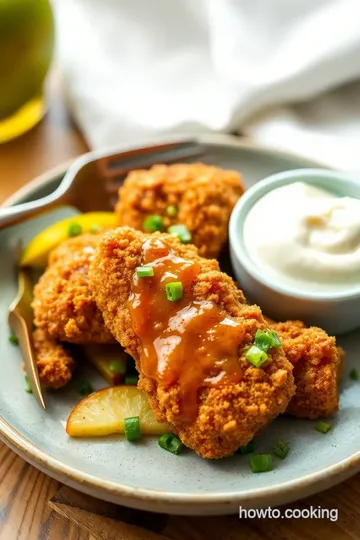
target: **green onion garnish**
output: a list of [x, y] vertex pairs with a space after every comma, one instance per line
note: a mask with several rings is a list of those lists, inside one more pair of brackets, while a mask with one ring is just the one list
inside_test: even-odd
[[93, 388], [91, 384], [86, 380], [85, 379], [83, 380], [79, 380], [77, 384], [77, 389], [80, 394], [85, 396], [90, 394], [93, 392]]
[[331, 425], [326, 422], [322, 421], [318, 421], [320, 422], [317, 422], [315, 429], [321, 433], [325, 434], [331, 430]]
[[126, 372], [127, 364], [126, 366], [126, 361], [119, 359], [120, 360], [115, 360], [111, 362], [109, 366], [109, 370], [114, 374], [123, 374]]
[[351, 380], [358, 381], [360, 379], [360, 375], [357, 369], [354, 368], [349, 372], [349, 376]]
[[168, 233], [178, 238], [183, 244], [187, 244], [191, 242], [192, 237], [190, 232], [186, 226], [187, 225], [179, 224], [177, 225], [173, 225], [168, 228]]
[[280, 341], [276, 332], [272, 331], [265, 332], [259, 329], [258, 329], [255, 336], [254, 345], [255, 345], [265, 352], [268, 352], [269, 349], [273, 347], [277, 348], [282, 346], [281, 345]]
[[237, 451], [238, 454], [244, 455], [249, 454], [254, 452], [254, 439], [253, 439], [247, 443], [247, 445], [239, 447]]
[[265, 352], [269, 351], [268, 350], [271, 346], [272, 339], [270, 335], [268, 333], [258, 329], [255, 335], [255, 337], [254, 344], [259, 348]]
[[135, 416], [137, 417], [129, 417], [124, 419], [125, 436], [128, 441], [132, 441], [137, 440], [140, 438], [140, 427], [139, 416]]
[[27, 375], [25, 375], [25, 391], [28, 393], [32, 393], [32, 390], [30, 384], [29, 379]]
[[245, 355], [246, 359], [253, 365], [257, 368], [261, 367], [266, 361], [267, 361], [268, 357], [267, 353], [265, 352], [257, 346], [256, 345], [252, 345], [248, 350]]
[[89, 232], [92, 234], [96, 234], [100, 232], [102, 228], [100, 225], [96, 224], [92, 224], [90, 227]]
[[266, 472], [272, 470], [273, 466], [272, 458], [271, 454], [254, 454], [249, 457], [250, 465], [250, 467], [253, 473], [257, 473]]
[[162, 231], [164, 227], [163, 220], [161, 216], [159, 215], [153, 215], [146, 217], [144, 221], [143, 222], [143, 227], [144, 231], [149, 232]]
[[70, 224], [68, 230], [68, 236], [71, 237], [75, 237], [81, 234], [82, 233], [82, 229], [81, 225], [75, 222], [71, 223]]
[[136, 374], [126, 374], [125, 377], [125, 384], [128, 385], [137, 385], [138, 381], [138, 375]]
[[280, 347], [281, 345], [280, 341], [276, 332], [271, 331], [265, 332], [259, 329], [258, 329], [255, 335], [254, 343], [248, 350], [245, 355], [246, 359], [256, 367], [259, 368], [267, 361], [268, 357], [267, 353], [270, 348], [275, 347]]
[[138, 267], [136, 268], [136, 272], [137, 276], [141, 278], [148, 277], [153, 277], [154, 275], [154, 268], [150, 266], [141, 266], [143, 267]]
[[182, 299], [183, 295], [183, 286], [181, 282], [172, 282], [165, 285], [166, 292], [166, 296], [168, 300], [173, 302]]
[[281, 459], [285, 459], [287, 455], [289, 452], [290, 448], [288, 444], [282, 440], [279, 440], [274, 444], [273, 449], [274, 454], [281, 458]]
[[178, 211], [178, 210], [176, 206], [172, 204], [171, 204], [167, 206], [166, 210], [166, 214], [170, 217], [175, 217], [177, 215]]
[[278, 334], [274, 331], [270, 331], [272, 330], [268, 331], [268, 334], [271, 338], [271, 343], [270, 347], [279, 348], [281, 347], [281, 343]]
[[184, 446], [180, 439], [171, 433], [165, 433], [159, 438], [158, 443], [160, 447], [176, 455], [178, 455]]
[[10, 334], [8, 338], [9, 342], [14, 345], [18, 345], [19, 343], [18, 339], [14, 334]]

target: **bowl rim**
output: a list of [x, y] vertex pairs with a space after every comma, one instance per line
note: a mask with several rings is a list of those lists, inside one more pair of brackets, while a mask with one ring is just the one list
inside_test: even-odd
[[[147, 502], [152, 504], [152, 511], [168, 511], [163, 508], [168, 507], [171, 512], [182, 515], [196, 514], [201, 515], [207, 514], [211, 515], [231, 513], [241, 504], [267, 504], [270, 496], [275, 500], [274, 504], [282, 504], [291, 502], [329, 488], [353, 475], [360, 470], [360, 450], [330, 466], [305, 475], [300, 478], [277, 483], [265, 488], [256, 488], [247, 493], [231, 492], [200, 494], [189, 494], [132, 487], [127, 484], [100, 479], [93, 474], [85, 473], [65, 463], [37, 445], [18, 431], [0, 416], [0, 439], [25, 460], [54, 478], [74, 488], [99, 498], [137, 508], [149, 509]], [[204, 143], [243, 148], [262, 152], [269, 155], [289, 158], [295, 160], [301, 160], [311, 166], [325, 167], [325, 165], [303, 157], [298, 154], [274, 149], [268, 146], [258, 145], [249, 140], [221, 134], [211, 135], [191, 136]], [[60, 179], [66, 172], [73, 160], [51, 169], [23, 187], [6, 200], [0, 207], [21, 202], [24, 197]], [[130, 144], [116, 147], [118, 151], [131, 148]], [[148, 144], [148, 139], [135, 145]], [[99, 155], [96, 151], [90, 155]], [[172, 140], [170, 135], [166, 140]]]
[[[338, 302], [360, 298], [360, 284], [349, 291], [304, 291], [285, 283], [281, 283], [269, 273], [262, 273], [260, 268], [252, 259], [245, 245], [243, 237], [243, 224], [249, 212], [259, 199], [274, 189], [300, 181], [325, 189], [331, 192], [338, 191], [332, 188], [336, 185], [347, 188], [338, 190], [343, 193], [344, 197], [349, 190], [349, 186], [359, 193], [360, 200], [360, 181], [353, 179], [344, 172], [321, 169], [296, 169], [273, 174], [259, 181], [246, 191], [236, 204], [231, 215], [229, 225], [229, 244], [236, 257], [236, 262], [242, 266], [250, 276], [269, 289], [281, 295], [285, 295], [299, 300], [329, 302]], [[325, 181], [330, 181], [331, 185], [325, 186]]]

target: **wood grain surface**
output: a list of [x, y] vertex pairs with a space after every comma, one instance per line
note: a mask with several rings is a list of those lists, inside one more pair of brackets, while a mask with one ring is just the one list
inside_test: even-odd
[[50, 78], [47, 90], [49, 108], [46, 116], [37, 126], [24, 135], [5, 144], [0, 144], [0, 204], [15, 191], [40, 174], [55, 166], [63, 163], [87, 151], [88, 148], [83, 138], [71, 120], [67, 111], [66, 105], [62, 90], [60, 75], [55, 71]]
[[[162, 516], [128, 510], [87, 497], [64, 487], [29, 465], [0, 442], [0, 540], [176, 540], [234, 540], [243, 539], [258, 540], [262, 539], [285, 540], [360, 540], [360, 474], [337, 487], [289, 506], [291, 508], [307, 508], [320, 506], [331, 509], [338, 509], [338, 521], [307, 519], [288, 519], [240, 520], [236, 517], [184, 518], [173, 516]], [[27, 134], [14, 141], [0, 146], [0, 202], [33, 178], [50, 168], [82, 153], [87, 149], [85, 142], [70, 119], [65, 106], [58, 77], [53, 75], [50, 86], [49, 101], [49, 111], [43, 122]]]

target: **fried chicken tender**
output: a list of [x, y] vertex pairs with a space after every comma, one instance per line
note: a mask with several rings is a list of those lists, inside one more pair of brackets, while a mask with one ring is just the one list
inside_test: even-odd
[[33, 333], [33, 341], [37, 365], [41, 384], [49, 388], [56, 389], [66, 385], [71, 379], [75, 367], [75, 363], [70, 355], [66, 350], [63, 345], [49, 338], [44, 331], [40, 329], [36, 329]]
[[106, 343], [114, 341], [109, 330], [105, 326], [102, 315], [98, 309], [90, 289], [88, 273], [90, 262], [94, 255], [96, 247], [102, 235], [84, 234], [65, 241], [50, 254], [48, 267], [34, 288], [34, 300], [32, 305], [34, 310], [34, 321], [36, 326], [44, 331], [49, 339], [77, 343]]
[[296, 392], [289, 404], [286, 412], [297, 417], [313, 419], [320, 417], [327, 417], [338, 411], [339, 391], [339, 383], [343, 367], [345, 353], [341, 348], [337, 348], [335, 338], [328, 336], [324, 330], [314, 327], [307, 328], [302, 321], [288, 321], [280, 323], [274, 323], [270, 326], [278, 333], [286, 356], [294, 366], [294, 375], [296, 387]]
[[[165, 231], [171, 225], [180, 223], [186, 225], [192, 236], [192, 243], [198, 247], [200, 256], [216, 258], [228, 238], [228, 224], [231, 212], [235, 204], [245, 190], [241, 177], [237, 172], [198, 163], [197, 164], [155, 165], [148, 170], [137, 170], [130, 172], [119, 192], [119, 200], [115, 208], [118, 218], [118, 224], [142, 230], [145, 217], [152, 215], [162, 215]], [[168, 215], [167, 210], [170, 205], [175, 207], [175, 215]]]
[[[281, 349], [270, 349], [268, 363], [261, 368], [256, 368], [245, 359], [245, 351], [253, 343], [256, 330], [268, 328], [258, 307], [245, 304], [245, 299], [230, 277], [220, 272], [217, 261], [201, 258], [195, 246], [181, 244], [178, 239], [166, 234], [155, 233], [148, 235], [130, 228], [125, 227], [106, 234], [100, 242], [90, 268], [90, 284], [98, 306], [102, 312], [106, 324], [120, 343], [135, 360], [140, 376], [138, 386], [148, 394], [150, 404], [158, 420], [169, 422], [174, 433], [178, 434], [185, 445], [191, 448], [204, 458], [221, 458], [233, 454], [239, 447], [248, 443], [257, 432], [263, 428], [279, 414], [284, 412], [295, 390], [291, 365]], [[193, 301], [212, 303], [218, 312], [238, 323], [241, 330], [242, 341], [235, 345], [234, 351], [238, 351], [238, 361], [242, 374], [239, 382], [229, 382], [212, 386], [203, 384], [196, 388], [197, 404], [195, 418], [190, 421], [183, 418], [182, 414], [180, 385], [178, 380], [173, 384], [166, 384], [158, 376], [154, 378], [146, 376], [143, 371], [143, 363], [147, 353], [135, 330], [129, 306], [135, 269], [143, 263], [142, 256], [144, 243], [151, 237], [159, 240], [171, 249], [172, 256], [182, 257], [188, 261], [197, 261], [201, 271], [188, 287]]]

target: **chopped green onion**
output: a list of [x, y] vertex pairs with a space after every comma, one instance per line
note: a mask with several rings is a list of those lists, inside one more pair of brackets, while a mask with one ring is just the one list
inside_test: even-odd
[[267, 353], [265, 352], [257, 346], [256, 345], [252, 345], [248, 350], [245, 355], [246, 359], [253, 365], [257, 368], [261, 367], [266, 361], [267, 361], [268, 357]]
[[278, 348], [281, 347], [281, 343], [278, 334], [274, 331], [270, 331], [272, 330], [268, 331], [268, 334], [271, 338], [271, 343], [270, 347]]
[[14, 345], [18, 345], [19, 343], [18, 339], [14, 334], [10, 334], [8, 338], [9, 342]]
[[82, 232], [82, 226], [79, 224], [75, 222], [71, 222], [68, 229], [68, 236], [71, 237], [75, 237], [81, 234]]
[[96, 224], [92, 224], [89, 230], [89, 231], [91, 234], [95, 234], [99, 233], [102, 229], [102, 227], [100, 225]]
[[249, 459], [250, 463], [250, 467], [253, 473], [257, 473], [266, 472], [272, 470], [273, 466], [272, 458], [271, 454], [252, 454]]
[[28, 393], [32, 393], [32, 390], [30, 384], [29, 379], [27, 375], [25, 375], [25, 391]]
[[256, 346], [265, 352], [267, 352], [271, 346], [272, 339], [270, 335], [266, 332], [265, 332], [260, 329], [258, 329], [255, 335], [255, 339], [254, 342], [255, 346]]
[[273, 347], [277, 348], [282, 346], [281, 345], [279, 338], [276, 332], [272, 331], [265, 332], [259, 329], [258, 329], [255, 336], [254, 345], [258, 347], [265, 352], [268, 352], [269, 349]]
[[326, 422], [322, 421], [318, 421], [320, 422], [317, 422], [315, 429], [321, 433], [325, 434], [329, 431], [331, 430], [331, 425]]
[[242, 455], [250, 454], [250, 453], [254, 452], [254, 439], [253, 439], [247, 443], [247, 445], [239, 447], [237, 451], [237, 453], [241, 454]]
[[171, 433], [165, 433], [159, 438], [158, 443], [160, 447], [176, 455], [178, 455], [182, 449], [184, 445], [183, 444], [176, 436]]
[[183, 244], [187, 244], [191, 242], [192, 238], [191, 234], [186, 225], [180, 224], [176, 225], [173, 225], [168, 228], [168, 233], [178, 238]]
[[129, 417], [124, 419], [125, 436], [128, 441], [132, 441], [137, 440], [140, 438], [140, 425], [139, 416], [135, 416], [137, 417]]
[[258, 329], [255, 335], [254, 343], [247, 351], [245, 355], [246, 359], [256, 367], [259, 368], [267, 361], [268, 357], [267, 353], [270, 348], [274, 347], [276, 348], [281, 346], [280, 341], [276, 332], [272, 331], [265, 332], [260, 329]]
[[172, 204], [171, 204], [167, 206], [166, 210], [166, 214], [170, 217], [175, 217], [177, 215], [178, 211], [178, 210], [176, 206]]
[[183, 296], [183, 286], [181, 282], [173, 282], [166, 284], [165, 288], [166, 290], [166, 296], [168, 300], [173, 302], [176, 301], [181, 300]]
[[93, 392], [93, 388], [91, 384], [88, 381], [84, 380], [80, 380], [77, 385], [77, 389], [80, 394], [84, 396], [91, 394]]
[[137, 276], [142, 278], [147, 277], [153, 277], [154, 275], [154, 268], [150, 266], [141, 266], [143, 267], [138, 267], [136, 268], [136, 272]]
[[121, 359], [117, 360], [115, 360], [111, 362], [109, 366], [109, 370], [114, 374], [124, 374], [126, 371], [127, 366], [125, 361]]
[[289, 452], [290, 448], [288, 444], [282, 440], [279, 440], [274, 444], [273, 449], [274, 454], [281, 458], [281, 459], [285, 459], [287, 455]]
[[143, 227], [144, 231], [149, 232], [162, 231], [164, 227], [163, 220], [163, 218], [159, 215], [153, 215], [146, 217], [144, 221], [143, 222]]
[[354, 368], [349, 372], [349, 376], [351, 380], [358, 381], [360, 379], [360, 375], [357, 369]]
[[138, 381], [138, 375], [136, 374], [126, 374], [125, 377], [125, 384], [128, 385], [137, 385]]

